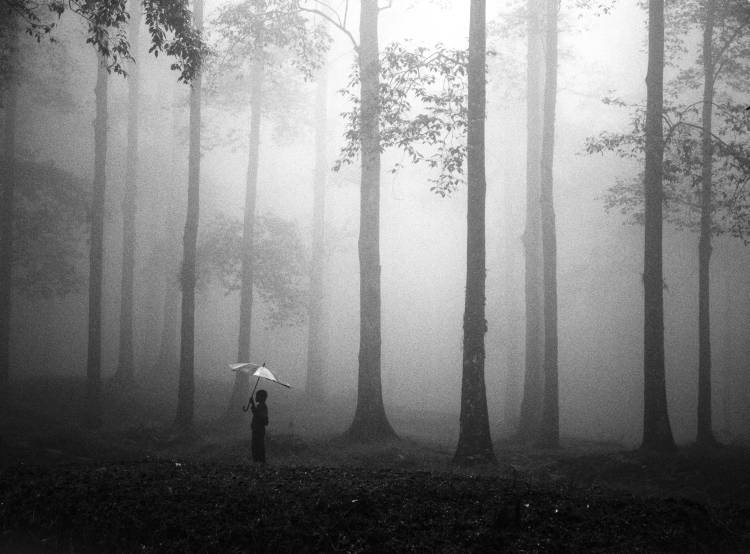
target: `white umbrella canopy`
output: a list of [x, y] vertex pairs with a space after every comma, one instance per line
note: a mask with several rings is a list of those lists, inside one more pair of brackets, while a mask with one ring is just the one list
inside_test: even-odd
[[265, 366], [265, 362], [262, 364], [257, 364], [249, 362], [241, 363], [230, 364], [229, 366], [232, 371], [236, 372], [240, 371], [248, 374], [253, 371], [252, 376], [258, 377], [258, 379], [263, 378], [276, 383], [287, 388], [292, 388], [289, 384], [281, 381]]
[[241, 372], [249, 374], [253, 370], [252, 376], [257, 377], [256, 382], [251, 392], [250, 397], [246, 406], [243, 406], [243, 411], [247, 412], [258, 384], [261, 378], [274, 382], [286, 388], [291, 388], [290, 385], [281, 381], [265, 366], [265, 362], [259, 365], [249, 362], [242, 363], [229, 364], [230, 369], [235, 372]]

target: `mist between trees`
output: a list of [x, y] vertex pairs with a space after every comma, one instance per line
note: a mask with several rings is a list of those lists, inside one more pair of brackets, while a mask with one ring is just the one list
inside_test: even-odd
[[[80, 416], [93, 426], [109, 422], [102, 395], [112, 388], [157, 390], [176, 429], [188, 432], [197, 421], [220, 417], [240, 422], [249, 382], [226, 369], [234, 361], [266, 362], [294, 386], [291, 398], [338, 409], [323, 431], [365, 440], [420, 434], [459, 445], [458, 458], [492, 458], [491, 438], [512, 437], [551, 447], [568, 436], [668, 449], [671, 442], [747, 442], [750, 419], [750, 253], [747, 248], [749, 151], [747, 99], [750, 10], [744, 2], [721, 0], [667, 4], [662, 28], [658, 11], [626, 2], [473, 2], [470, 31], [469, 3], [252, 0], [234, 3], [176, 4], [159, 19], [151, 1], [91, 20], [65, 9], [59, 18], [31, 5], [2, 2], [3, 141], [3, 401], [30, 379], [86, 378]], [[644, 273], [644, 222], [651, 237], [663, 236], [663, 253], [650, 249]], [[279, 421], [304, 428], [305, 415], [290, 403]], [[644, 387], [658, 387], [661, 362], [667, 386], [644, 404]], [[658, 313], [644, 309], [644, 284], [652, 307], [663, 302], [663, 344]]]

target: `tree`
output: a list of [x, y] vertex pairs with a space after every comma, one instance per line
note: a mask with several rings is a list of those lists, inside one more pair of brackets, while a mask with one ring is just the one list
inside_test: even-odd
[[[112, 1], [95, 0], [84, 2], [71, 2], [53, 1], [46, 3], [39, 3], [33, 0], [0, 0], [0, 11], [4, 18], [14, 16], [23, 22], [25, 32], [40, 42], [44, 37], [54, 40], [53, 31], [56, 25], [55, 18], [59, 19], [67, 9], [83, 18], [87, 24], [86, 44], [92, 44], [107, 63], [107, 69], [124, 74], [124, 64], [134, 58], [125, 28], [131, 16], [124, 0]], [[193, 79], [199, 68], [205, 52], [205, 46], [198, 31], [193, 25], [193, 19], [186, 0], [143, 0], [142, 7], [151, 40], [150, 52], [157, 56], [161, 52], [176, 58], [171, 67], [180, 72], [180, 79], [187, 82]]]
[[[289, 63], [309, 78], [322, 61], [322, 54], [328, 49], [328, 37], [319, 26], [311, 27], [297, 7], [296, 2], [288, 0], [249, 0], [243, 3], [225, 8], [218, 16], [216, 22], [222, 41], [221, 50], [225, 52], [224, 70], [232, 69], [235, 76], [238, 68], [249, 70], [250, 82], [250, 97], [249, 102], [251, 111], [244, 216], [242, 275], [240, 293], [240, 314], [238, 332], [238, 350], [237, 359], [241, 362], [250, 360], [254, 269], [253, 251], [255, 222], [255, 211], [260, 153], [260, 129], [263, 110], [272, 103], [263, 101], [264, 84], [267, 79], [267, 72], [276, 72]], [[227, 418], [238, 419], [243, 415], [239, 408], [243, 404], [249, 381], [249, 374], [237, 372], [227, 414]]]
[[544, 291], [544, 392], [539, 441], [543, 447], [556, 447], [559, 442], [558, 342], [557, 315], [557, 285], [556, 238], [553, 187], [555, 116], [557, 88], [557, 23], [559, 0], [547, 0], [545, 43], [545, 74], [540, 184], [541, 191], [540, 198], [542, 229], [543, 275]]
[[525, 257], [525, 361], [523, 396], [519, 421], [518, 438], [528, 443], [537, 437], [542, 410], [543, 388], [543, 368], [544, 320], [542, 297], [541, 209], [539, 204], [541, 159], [540, 154], [541, 120], [541, 52], [542, 48], [541, 19], [538, 9], [538, 0], [527, 0], [527, 45], [526, 164], [526, 222], [523, 238]]
[[0, 404], [4, 405], [7, 398], [10, 372], [10, 341], [12, 260], [14, 247], [13, 240], [13, 230], [16, 144], [15, 127], [17, 115], [18, 83], [17, 71], [19, 66], [18, 57], [18, 31], [15, 18], [8, 18], [7, 30], [9, 37], [8, 51], [9, 55], [5, 93], [5, 120], [3, 138], [3, 175], [0, 193]]
[[[741, 53], [746, 46], [741, 32], [750, 22], [747, 8], [731, 0], [674, 5], [668, 12], [669, 53], [673, 62], [682, 63], [689, 50], [683, 37], [693, 28], [700, 29], [703, 39], [695, 64], [682, 69], [668, 85], [669, 101], [663, 109], [663, 120], [667, 130], [664, 140], [664, 179], [663, 202], [665, 220], [679, 228], [695, 230], [699, 233], [698, 248], [699, 280], [698, 296], [699, 314], [698, 422], [697, 443], [704, 445], [714, 444], [711, 420], [711, 350], [709, 316], [709, 274], [712, 234], [728, 233], [742, 236], [747, 224], [746, 183], [750, 157], [737, 132], [747, 126], [740, 115], [745, 108], [732, 98], [746, 86]], [[631, 133], [603, 133], [587, 142], [589, 152], [613, 151], [624, 158], [637, 158], [643, 154], [643, 110], [638, 106], [629, 106], [634, 111]], [[620, 183], [610, 189], [605, 199], [607, 209], [618, 207], [635, 222], [643, 223], [643, 191], [633, 181]], [[701, 100], [696, 103], [690, 95], [700, 89]], [[621, 101], [609, 99], [612, 103], [626, 107]]]
[[[178, 432], [191, 432], [193, 427], [194, 405], [195, 298], [196, 274], [196, 256], [199, 219], [199, 206], [201, 139], [201, 112], [202, 78], [199, 71], [191, 83], [190, 100], [188, 178], [187, 211], [183, 242], [183, 255], [181, 277], [182, 303], [181, 307], [180, 366], [178, 390], [178, 404], [174, 426]], [[203, 0], [195, 0], [194, 9], [194, 19], [198, 33], [203, 29]]]
[[108, 75], [105, 58], [97, 52], [97, 79], [95, 91], [96, 103], [96, 117], [94, 127], [94, 168], [93, 191], [90, 218], [89, 298], [87, 365], [85, 420], [89, 426], [98, 427], [102, 422], [101, 383], [101, 330], [102, 308], [103, 266], [104, 222], [106, 179], [107, 133], [107, 103]]
[[362, 0], [360, 16], [360, 39], [358, 55], [358, 67], [361, 80], [360, 92], [361, 156], [360, 232], [358, 245], [360, 268], [360, 338], [357, 404], [353, 421], [347, 433], [354, 440], [382, 440], [396, 436], [386, 416], [382, 396], [381, 371], [381, 312], [379, 231], [380, 189], [380, 143], [379, 122], [380, 106], [379, 85], [380, 65], [379, 61], [378, 30], [379, 9], [377, 0]]
[[[118, 367], [114, 378], [124, 385], [131, 385], [134, 380], [133, 349], [133, 307], [136, 236], [135, 222], [136, 212], [139, 121], [139, 70], [137, 65], [131, 61], [128, 84], [128, 111], [125, 184], [122, 203], [123, 223], [122, 261], [120, 317], [119, 354]], [[130, 47], [137, 51], [139, 43], [140, 25], [140, 7], [134, 4], [132, 11], [129, 30]]]
[[485, 166], [485, 143], [484, 138], [486, 103], [485, 87], [486, 31], [486, 4], [484, 0], [472, 0], [470, 10], [468, 79], [467, 179], [467, 266], [464, 322], [463, 361], [459, 439], [454, 459], [457, 463], [480, 462], [495, 462], [491, 440], [484, 377], [484, 361], [485, 357], [484, 338], [487, 328], [485, 316], [485, 290], [486, 268], [485, 235], [485, 203], [486, 189]]
[[699, 343], [698, 393], [697, 418], [697, 443], [704, 445], [711, 445], [715, 443], [712, 427], [711, 384], [710, 302], [709, 291], [712, 221], [712, 170], [713, 154], [711, 134], [715, 76], [713, 43], [715, 0], [705, 0], [705, 17], [703, 33], [703, 56], [704, 84], [702, 114], [702, 147], [701, 208], [699, 250], [699, 313], [698, 317]]
[[664, 52], [664, 0], [649, 0], [647, 95], [644, 184], [645, 215], [644, 268], [643, 278], [644, 286], [644, 412], [642, 449], [663, 451], [674, 449], [674, 443], [667, 408], [664, 348], [663, 272], [662, 263], [662, 218], [663, 132], [662, 127]]
[[311, 398], [319, 400], [323, 397], [324, 385], [323, 377], [324, 359], [323, 330], [324, 290], [323, 281], [325, 257], [325, 219], [326, 179], [328, 170], [326, 153], [327, 137], [327, 71], [324, 66], [318, 73], [315, 108], [316, 113], [315, 132], [315, 161], [313, 191], [313, 209], [312, 220], [313, 224], [312, 253], [310, 268], [310, 281], [308, 305], [308, 331], [306, 392]]

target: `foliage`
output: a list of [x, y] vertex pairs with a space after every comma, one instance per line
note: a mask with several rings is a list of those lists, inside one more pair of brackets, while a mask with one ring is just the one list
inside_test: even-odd
[[[750, 200], [748, 186], [750, 178], [750, 145], [746, 140], [750, 122], [741, 118], [744, 107], [736, 104], [726, 103], [715, 107], [715, 119], [719, 124], [714, 134], [713, 195], [713, 230], [715, 234], [729, 233], [743, 238], [750, 229]], [[700, 223], [701, 172], [702, 168], [701, 145], [702, 132], [699, 125], [693, 122], [700, 117], [699, 106], [665, 106], [665, 130], [664, 141], [663, 206], [665, 220], [677, 227], [697, 231]], [[622, 159], [640, 161], [644, 155], [645, 109], [641, 106], [624, 104], [618, 101], [608, 101], [630, 108], [632, 112], [629, 132], [606, 132], [586, 139], [585, 149], [588, 154], [611, 152]], [[617, 210], [627, 216], [630, 223], [643, 224], [643, 207], [642, 172], [630, 179], [618, 179], [616, 184], [608, 189], [603, 198], [606, 211]]]
[[[301, 92], [304, 87], [303, 81], [309, 81], [322, 65], [331, 40], [323, 25], [314, 25], [301, 14], [293, 0], [247, 0], [239, 4], [224, 6], [212, 21], [211, 40], [215, 54], [208, 62], [208, 89], [215, 99], [235, 110], [237, 104], [248, 105], [252, 81], [258, 78], [258, 68], [262, 69], [262, 97], [272, 100], [263, 101], [263, 114], [274, 118], [276, 138], [281, 139], [294, 133], [309, 110], [305, 101], [307, 95]], [[235, 142], [238, 135], [246, 135], [248, 130], [244, 127], [230, 133], [229, 142]]]
[[[748, 140], [750, 125], [745, 106], [737, 101], [750, 81], [750, 67], [746, 53], [750, 47], [750, 39], [745, 31], [750, 27], [750, 7], [735, 0], [718, 0], [717, 24], [712, 49], [715, 59], [713, 119], [712, 233], [727, 233], [745, 240], [750, 229], [750, 144]], [[698, 230], [700, 221], [702, 153], [702, 114], [703, 60], [701, 51], [692, 53], [689, 38], [701, 33], [705, 12], [702, 2], [669, 3], [667, 13], [667, 52], [669, 61], [675, 68], [675, 76], [665, 86], [666, 99], [663, 116], [664, 132], [664, 191], [663, 206], [665, 219], [676, 227]], [[645, 107], [635, 104], [628, 104], [616, 98], [605, 98], [604, 103], [631, 110], [629, 130], [625, 132], [603, 132], [586, 140], [585, 149], [588, 154], [611, 152], [622, 159], [641, 161], [644, 155], [645, 123]], [[633, 223], [643, 223], [643, 204], [642, 173], [631, 179], [620, 180], [604, 194], [605, 209], [618, 209]]]
[[329, 47], [331, 40], [323, 25], [313, 25], [302, 14], [293, 0], [246, 0], [241, 3], [224, 6], [212, 22], [217, 36], [218, 68], [223, 71], [230, 71], [234, 77], [253, 77], [246, 73], [256, 61], [266, 65], [277, 65], [287, 61], [309, 79], [322, 64], [323, 56]]
[[[52, 32], [58, 20], [67, 9], [80, 16], [86, 21], [88, 28], [86, 43], [91, 44], [108, 60], [108, 68], [116, 73], [125, 74], [125, 67], [133, 58], [127, 35], [127, 27], [130, 17], [126, 0], [44, 0], [40, 2], [33, 0], [0, 0], [0, 16], [9, 21], [13, 18], [20, 19], [24, 32], [39, 42], [45, 38], [54, 39]], [[150, 53], [156, 55], [162, 53], [175, 58], [172, 69], [180, 71], [180, 81], [191, 81], [199, 70], [202, 58], [205, 54], [205, 47], [199, 31], [193, 26], [192, 13], [188, 6], [188, 0], [142, 0], [142, 6], [145, 21], [151, 38]]]
[[[449, 49], [440, 43], [432, 49], [424, 47], [409, 48], [399, 43], [392, 43], [381, 51], [380, 93], [380, 127], [381, 149], [392, 148], [400, 150], [415, 164], [422, 163], [439, 170], [438, 176], [430, 179], [431, 190], [443, 196], [450, 195], [464, 180], [464, 162], [466, 155], [467, 108], [466, 102], [468, 54], [467, 50]], [[359, 155], [360, 143], [359, 117], [360, 101], [358, 92], [359, 72], [356, 66], [350, 77], [347, 88], [341, 92], [352, 105], [352, 109], [342, 114], [346, 124], [345, 142], [334, 168], [339, 171], [343, 165], [350, 164]], [[394, 173], [403, 166], [399, 162], [390, 169]]]
[[16, 181], [16, 215], [14, 223], [14, 246], [13, 285], [15, 290], [26, 296], [47, 298], [80, 292], [86, 283], [79, 271], [79, 264], [85, 260], [85, 242], [89, 196], [88, 187], [84, 181], [50, 163], [43, 163], [27, 160], [17, 160], [15, 169]]
[[[306, 263], [303, 245], [296, 224], [272, 214], [257, 216], [254, 238], [253, 267], [254, 271], [253, 284], [267, 308], [269, 323], [274, 326], [299, 324], [305, 313], [306, 283]], [[241, 282], [243, 225], [239, 220], [220, 215], [208, 224], [199, 242], [197, 254], [200, 279], [204, 284], [215, 279], [228, 294], [241, 289]]]

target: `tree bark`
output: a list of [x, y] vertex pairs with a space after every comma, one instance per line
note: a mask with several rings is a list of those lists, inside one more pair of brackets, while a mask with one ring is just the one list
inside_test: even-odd
[[87, 382], [86, 389], [85, 422], [88, 426], [97, 427], [102, 423], [101, 383], [101, 331], [102, 309], [104, 219], [105, 203], [107, 141], [107, 103], [108, 75], [105, 58], [97, 55], [98, 64], [97, 79], [95, 91], [96, 103], [96, 117], [94, 127], [94, 145], [95, 149], [93, 190], [91, 210], [89, 293], [88, 338]]
[[326, 181], [328, 169], [326, 152], [327, 138], [327, 71], [324, 66], [319, 72], [316, 93], [315, 161], [313, 203], [313, 229], [308, 318], [307, 370], [306, 391], [310, 399], [321, 400], [324, 395], [324, 380], [323, 301], [324, 294], [323, 277], [325, 258], [325, 211]]
[[647, 89], [647, 101], [644, 192], [645, 204], [644, 263], [644, 419], [642, 449], [660, 451], [671, 450], [675, 447], [668, 415], [665, 375], [662, 247], [662, 215], [663, 137], [662, 122], [663, 100], [664, 36], [664, 0], [649, 0], [649, 23]]
[[164, 281], [164, 296], [162, 308], [162, 325], [158, 357], [152, 375], [158, 379], [165, 379], [174, 375], [179, 367], [179, 351], [178, 330], [180, 323], [180, 311], [181, 295], [178, 278], [180, 267], [179, 245], [181, 240], [180, 223], [180, 213], [184, 208], [180, 202], [179, 207], [174, 205], [174, 198], [181, 198], [180, 189], [182, 185], [179, 177], [178, 164], [183, 163], [178, 154], [183, 150], [176, 145], [180, 143], [180, 121], [184, 111], [181, 105], [181, 96], [177, 84], [174, 90], [172, 112], [172, 174], [169, 180], [170, 190], [164, 201], [166, 209], [163, 236], [159, 245]]
[[543, 134], [541, 158], [541, 190], [540, 199], [542, 226], [543, 276], [544, 286], [544, 393], [542, 414], [540, 424], [539, 445], [548, 448], [557, 447], [559, 442], [558, 344], [557, 310], [556, 237], [553, 186], [555, 115], [556, 106], [558, 51], [557, 43], [558, 35], [557, 23], [559, 0], [547, 0], [546, 19], [544, 106], [543, 125]]
[[541, 81], [540, 75], [542, 38], [539, 9], [539, 0], [527, 0], [527, 103], [526, 124], [527, 128], [526, 147], [526, 221], [523, 241], [525, 254], [525, 363], [523, 396], [519, 421], [518, 438], [524, 442], [533, 442], [537, 439], [542, 409], [543, 387], [543, 375], [542, 371], [544, 338], [543, 334], [542, 273], [540, 188], [541, 132], [541, 103], [540, 99]]
[[353, 441], [375, 441], [388, 439], [396, 436], [385, 414], [382, 395], [381, 370], [381, 308], [379, 234], [380, 188], [379, 75], [380, 71], [378, 39], [378, 0], [362, 0], [360, 15], [360, 40], [358, 61], [361, 81], [360, 127], [361, 136], [361, 172], [360, 229], [358, 248], [360, 267], [360, 340], [357, 403], [354, 419], [347, 433]]
[[18, 88], [19, 46], [17, 24], [15, 18], [9, 26], [8, 73], [5, 102], [5, 117], [3, 170], [0, 184], [2, 188], [0, 192], [0, 359], [0, 406], [5, 405], [8, 399], [10, 379], [10, 354], [11, 342], [10, 337], [12, 301], [12, 272], [14, 244], [13, 240], [15, 207], [15, 175], [16, 131]]
[[[188, 187], [187, 212], [183, 241], [183, 257], [181, 281], [182, 291], [180, 359], [180, 369], [178, 391], [178, 403], [175, 424], [177, 430], [183, 432], [191, 432], [193, 427], [194, 411], [195, 292], [196, 278], [196, 256], [199, 215], [200, 165], [201, 157], [201, 110], [202, 76], [199, 71], [191, 85], [190, 98]], [[195, 0], [193, 16], [197, 30], [203, 30], [203, 0]]]
[[[118, 368], [114, 378], [122, 385], [132, 385], [134, 380], [133, 325], [134, 281], [135, 255], [137, 235], [135, 227], [137, 192], [138, 141], [139, 123], [139, 67], [137, 63], [130, 63], [128, 71], [128, 114], [125, 181], [124, 194], [122, 201], [123, 229], [122, 264], [121, 286], [119, 351]], [[135, 2], [130, 10], [129, 41], [133, 53], [138, 51], [141, 17], [139, 3]]]
[[[254, 238], [259, 158], [261, 113], [262, 107], [262, 86], [264, 75], [262, 62], [258, 61], [253, 66], [253, 79], [251, 87], [251, 116], [249, 136], [248, 164], [246, 178], [246, 191], [243, 228], [239, 332], [237, 361], [242, 362], [250, 362], [254, 272]], [[234, 385], [227, 413], [228, 418], [240, 420], [244, 417], [240, 408], [244, 405], [249, 388], [249, 374], [242, 372], [236, 372]]]
[[486, 56], [486, 0], [472, 0], [470, 10], [468, 83], [467, 180], [468, 191], [467, 206], [467, 265], [464, 321], [463, 360], [459, 440], [454, 458], [455, 463], [495, 462], [495, 458], [491, 441], [484, 376], [485, 351], [484, 338], [487, 328], [485, 313], [486, 250], [485, 245], [485, 210], [486, 188], [485, 166]]
[[714, 89], [713, 31], [714, 21], [714, 0], [705, 0], [705, 17], [703, 37], [703, 58], [704, 80], [702, 119], [702, 174], [700, 231], [699, 246], [699, 314], [698, 318], [699, 342], [698, 394], [697, 413], [697, 444], [704, 446], [710, 446], [716, 443], [712, 430], [711, 367], [710, 310], [710, 261], [712, 249], [711, 241], [712, 227], [712, 168], [713, 146], [711, 137], [712, 127], [712, 113]]
[[502, 319], [503, 327], [501, 336], [504, 348], [505, 368], [505, 390], [503, 406], [503, 413], [505, 424], [517, 429], [521, 395], [521, 381], [520, 368], [521, 352], [517, 331], [517, 325], [521, 317], [517, 301], [518, 295], [516, 288], [516, 234], [510, 186], [513, 178], [506, 170], [506, 185], [503, 189], [504, 246], [501, 259], [505, 260], [503, 291], [503, 307], [505, 313]]

